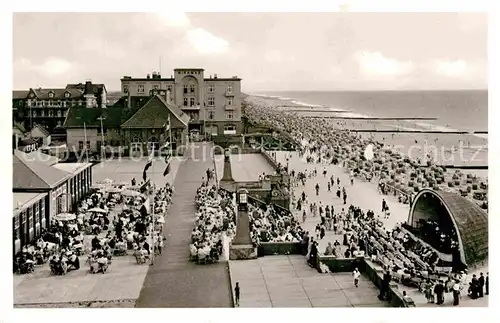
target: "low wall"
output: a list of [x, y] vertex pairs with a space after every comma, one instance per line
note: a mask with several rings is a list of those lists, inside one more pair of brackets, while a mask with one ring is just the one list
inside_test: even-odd
[[[331, 256], [320, 255], [317, 260], [328, 266], [331, 272], [350, 272], [357, 268], [361, 272], [367, 275], [376, 287], [380, 289], [383, 279], [383, 271], [381, 267], [375, 264], [366, 258], [362, 257], [354, 258], [338, 258]], [[402, 293], [399, 289], [397, 284], [391, 283], [390, 282], [388, 292], [388, 298], [392, 307], [415, 307], [414, 301], [409, 297], [404, 298]]]
[[278, 164], [270, 154], [265, 149], [261, 148], [260, 151], [260, 152], [264, 157], [272, 166], [276, 171], [278, 168]]
[[299, 242], [262, 242], [258, 249], [258, 256], [282, 255], [297, 254], [301, 254], [301, 246]]

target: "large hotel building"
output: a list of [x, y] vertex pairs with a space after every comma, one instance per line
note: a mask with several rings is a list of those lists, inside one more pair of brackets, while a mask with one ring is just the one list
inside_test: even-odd
[[129, 105], [138, 100], [157, 94], [165, 98], [168, 103], [174, 105], [190, 117], [188, 128], [190, 132], [197, 131], [215, 136], [240, 134], [242, 130], [241, 117], [242, 112], [241, 79], [236, 76], [228, 78], [220, 78], [216, 74], [205, 77], [203, 68], [176, 68], [171, 78], [164, 78], [161, 74], [157, 73], [140, 78], [125, 76], [121, 79], [121, 92], [122, 98], [128, 98]]

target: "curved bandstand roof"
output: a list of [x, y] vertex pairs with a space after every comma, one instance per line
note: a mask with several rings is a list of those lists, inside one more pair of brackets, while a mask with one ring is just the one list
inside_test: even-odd
[[437, 191], [430, 189], [423, 189], [417, 195], [411, 207], [408, 220], [408, 224], [414, 226], [419, 219], [428, 219], [432, 216], [427, 212], [429, 203], [428, 199], [432, 196], [439, 199], [447, 214], [439, 214], [439, 216], [448, 216], [456, 229], [460, 250], [461, 262], [469, 266], [485, 260], [488, 256], [488, 217], [486, 212], [475, 203], [455, 193], [441, 191]]

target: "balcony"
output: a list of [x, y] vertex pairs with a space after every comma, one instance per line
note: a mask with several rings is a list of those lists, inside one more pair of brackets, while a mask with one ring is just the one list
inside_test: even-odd
[[224, 107], [226, 111], [234, 111], [236, 107], [233, 105], [227, 105], [227, 103]]
[[182, 105], [182, 106], [179, 107], [184, 111], [198, 111], [200, 110], [200, 106], [199, 105], [187, 106]]

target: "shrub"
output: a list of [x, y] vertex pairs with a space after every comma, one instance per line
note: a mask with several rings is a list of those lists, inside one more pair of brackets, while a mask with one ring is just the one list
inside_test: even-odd
[[453, 182], [449, 181], [451, 182], [448, 182], [448, 187], [453, 187], [454, 186]]

